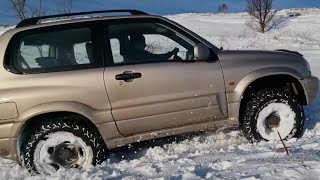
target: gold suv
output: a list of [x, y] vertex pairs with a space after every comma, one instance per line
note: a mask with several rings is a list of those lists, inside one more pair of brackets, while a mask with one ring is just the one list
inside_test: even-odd
[[[51, 174], [62, 168], [80, 168], [103, 162], [108, 156], [108, 150], [117, 147], [140, 141], [189, 132], [227, 127], [240, 127], [248, 141], [274, 140], [279, 138], [288, 139], [302, 134], [304, 121], [303, 106], [312, 102], [316, 97], [318, 86], [318, 79], [312, 76], [308, 62], [297, 52], [285, 50], [267, 51], [228, 51], [217, 48], [206, 40], [182, 26], [168, 19], [134, 10], [110, 10], [56, 15], [26, 19], [19, 23], [16, 28], [6, 32], [0, 38], [0, 59], [2, 63], [0, 70], [0, 155], [15, 160], [26, 167], [30, 172]], [[87, 16], [98, 13], [109, 14], [109, 16]]]

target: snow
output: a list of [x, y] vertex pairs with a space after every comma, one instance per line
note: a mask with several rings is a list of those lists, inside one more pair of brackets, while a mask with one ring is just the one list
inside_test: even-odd
[[[100, 165], [81, 170], [72, 169], [66, 172], [59, 172], [50, 176], [41, 175], [31, 176], [26, 170], [10, 160], [0, 159], [0, 179], [30, 179], [34, 180], [43, 179], [171, 179], [259, 179], [306, 179], [311, 180], [320, 178], [320, 95], [312, 105], [305, 107], [306, 121], [303, 138], [290, 140], [285, 142], [291, 155], [287, 156], [280, 141], [264, 142], [251, 144], [246, 141], [240, 132], [236, 130], [232, 131], [198, 133], [186, 136], [179, 136], [144, 142], [113, 150], [108, 160]], [[245, 23], [249, 18], [245, 13], [225, 14], [184, 14], [169, 16], [169, 18], [182, 24], [204, 37], [217, 46], [222, 46], [226, 49], [286, 49], [300, 51], [310, 63], [313, 74], [320, 77], [320, 65], [319, 61], [320, 55], [320, 9], [312, 9], [281, 10], [277, 17], [281, 23], [274, 29], [264, 34], [257, 33], [247, 27]], [[301, 16], [289, 18], [285, 15], [289, 12], [300, 12]], [[0, 33], [9, 29], [0, 27]]]
[[52, 174], [56, 171], [54, 167], [49, 164], [52, 164], [52, 161], [50, 157], [52, 155], [48, 153], [48, 149], [51, 147], [55, 147], [60, 144], [65, 142], [69, 145], [71, 149], [75, 148], [77, 149], [81, 148], [83, 152], [83, 156], [78, 155], [79, 159], [75, 163], [82, 166], [86, 168], [92, 164], [93, 153], [91, 147], [86, 145], [86, 144], [81, 138], [76, 136], [71, 133], [67, 132], [54, 132], [47, 135], [46, 136], [46, 141], [40, 141], [36, 147], [35, 148], [35, 156], [36, 162], [40, 162], [35, 164], [35, 166], [39, 172], [45, 172], [48, 174]]
[[[272, 103], [262, 109], [258, 116], [257, 123], [257, 129], [259, 133], [263, 138], [271, 141], [272, 140], [280, 140], [280, 138], [278, 134], [279, 133], [282, 138], [283, 139], [287, 137], [290, 134], [294, 127], [296, 114], [295, 113], [289, 105], [284, 103]], [[272, 128], [271, 133], [269, 128], [265, 126], [265, 119], [273, 113], [276, 113], [281, 120], [279, 126], [280, 127], [276, 127]]]

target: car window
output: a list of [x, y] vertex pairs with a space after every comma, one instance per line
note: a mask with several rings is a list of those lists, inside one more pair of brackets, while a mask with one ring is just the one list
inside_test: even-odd
[[127, 23], [123, 24], [114, 24], [110, 25], [108, 30], [109, 34], [110, 42], [113, 58], [113, 64], [120, 64], [143, 63], [158, 61], [157, 62], [177, 60], [193, 60], [193, 51], [194, 47], [197, 43], [191, 40], [185, 36], [181, 33], [165, 25], [157, 23]]
[[21, 44], [20, 50], [22, 58], [24, 58], [25, 62], [25, 63], [21, 64], [24, 69], [28, 66], [31, 68], [39, 68], [39, 66], [35, 59], [41, 57], [49, 57], [49, 45], [44, 45], [46, 44], [34, 46], [30, 45], [26, 45], [23, 41]]
[[92, 34], [90, 28], [81, 28], [77, 29], [63, 30], [33, 33], [28, 33], [20, 36], [18, 47], [16, 50], [14, 58], [14, 65], [19, 69], [23, 70], [27, 70], [48, 69], [49, 72], [51, 68], [52, 69], [62, 68], [64, 69], [73, 68], [77, 66], [84, 65], [90, 65], [95, 63], [93, 56], [93, 51]]
[[90, 58], [93, 58], [88, 54], [91, 54], [87, 52], [90, 51], [92, 51], [92, 49], [86, 49], [90, 47], [87, 46], [92, 46], [91, 43], [92, 42], [83, 42], [85, 43], [80, 43], [74, 44], [74, 49], [73, 47], [74, 53], [76, 64], [90, 64]]
[[[177, 48], [179, 49], [178, 56], [183, 59], [186, 59], [187, 52], [188, 50], [187, 49], [171, 39], [163, 35], [159, 34], [148, 34], [144, 35], [144, 36], [146, 40], [146, 46], [145, 50], [151, 53], [156, 54], [164, 54], [169, 52], [175, 48]], [[174, 58], [173, 56], [168, 59], [172, 59]]]
[[111, 38], [113, 39], [110, 39], [110, 43], [112, 48], [112, 52], [113, 58], [114, 63], [118, 64], [123, 62], [123, 57], [120, 53], [120, 43], [119, 39], [115, 38]]

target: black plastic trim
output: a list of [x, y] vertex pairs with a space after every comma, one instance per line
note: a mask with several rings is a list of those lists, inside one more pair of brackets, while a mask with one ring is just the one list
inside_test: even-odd
[[39, 20], [56, 18], [65, 17], [77, 16], [84, 15], [94, 14], [113, 13], [126, 13], [124, 12], [130, 13], [133, 15], [148, 15], [148, 13], [142, 11], [136, 10], [127, 9], [124, 9], [120, 10], [107, 10], [95, 11], [81, 12], [65, 14], [61, 14], [53, 15], [38, 17], [29, 18], [21, 21], [16, 27], [16, 28], [28, 26], [37, 24]]
[[276, 49], [278, 50], [274, 50], [277, 51], [284, 52], [298, 55], [303, 57], [304, 56], [300, 53], [296, 51], [292, 51], [284, 49]]

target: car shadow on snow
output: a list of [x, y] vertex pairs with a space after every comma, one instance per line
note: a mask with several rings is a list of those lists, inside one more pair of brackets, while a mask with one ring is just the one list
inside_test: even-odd
[[123, 160], [132, 160], [140, 158], [146, 155], [148, 149], [150, 148], [159, 147], [163, 147], [170, 144], [177, 143], [187, 140], [191, 140], [193, 138], [199, 136], [204, 135], [208, 132], [194, 132], [192, 133], [188, 133], [180, 135], [171, 136], [167, 137], [159, 138], [151, 140], [144, 141], [131, 144], [121, 147], [110, 150], [109, 162], [111, 163], [115, 163], [119, 162]]

